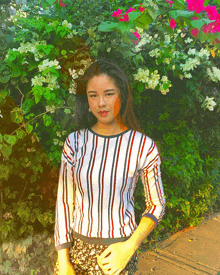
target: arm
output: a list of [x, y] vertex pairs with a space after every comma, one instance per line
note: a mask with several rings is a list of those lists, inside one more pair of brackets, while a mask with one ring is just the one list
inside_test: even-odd
[[58, 251], [58, 258], [59, 266], [64, 265], [70, 262], [69, 257], [69, 248], [64, 248], [66, 249], [62, 249]]
[[145, 195], [146, 209], [142, 216], [142, 218], [137, 228], [133, 234], [129, 239], [129, 241], [135, 250], [140, 246], [143, 241], [151, 232], [157, 225], [161, 220], [165, 212], [165, 201], [162, 183], [160, 170], [160, 166], [161, 162], [157, 147], [153, 141], [152, 141], [151, 145], [146, 155], [143, 159], [140, 171], [142, 182], [144, 187]]
[[[73, 176], [73, 168], [74, 170], [72, 159], [73, 153], [71, 148], [70, 143], [69, 137], [65, 141], [62, 153], [60, 170], [58, 186], [56, 206], [55, 217], [54, 240], [55, 238], [55, 248], [58, 252], [60, 250], [67, 251], [72, 245], [71, 225], [72, 221], [74, 198], [73, 189], [74, 185]], [[65, 252], [61, 252], [62, 255]]]
[[134, 253], [145, 239], [151, 232], [156, 226], [155, 222], [150, 218], [148, 217], [143, 217], [140, 222], [137, 228], [130, 238], [126, 241], [131, 244], [128, 246], [133, 247], [134, 251]]

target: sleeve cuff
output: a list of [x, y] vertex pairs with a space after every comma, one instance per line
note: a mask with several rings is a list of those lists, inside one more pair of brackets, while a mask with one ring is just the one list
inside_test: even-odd
[[149, 217], [150, 218], [155, 222], [156, 226], [158, 225], [158, 221], [156, 217], [154, 215], [147, 213], [141, 216], [144, 217]]
[[62, 249], [69, 248], [71, 248], [73, 244], [73, 240], [72, 242], [68, 242], [68, 243], [61, 244], [55, 247], [56, 251], [58, 251]]

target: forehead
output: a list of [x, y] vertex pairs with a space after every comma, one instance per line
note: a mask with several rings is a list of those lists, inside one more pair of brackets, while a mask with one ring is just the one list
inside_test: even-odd
[[94, 86], [107, 85], [111, 85], [112, 87], [112, 85], [117, 88], [115, 84], [115, 83], [114, 79], [110, 78], [108, 75], [102, 74], [103, 75], [95, 76], [88, 81], [88, 85], [87, 86], [89, 87]]

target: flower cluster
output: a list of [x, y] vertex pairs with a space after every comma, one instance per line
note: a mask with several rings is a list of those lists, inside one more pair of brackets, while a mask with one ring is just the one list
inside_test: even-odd
[[[32, 43], [29, 42], [25, 43], [20, 43], [20, 47], [16, 49], [16, 48], [11, 49], [14, 51], [17, 51], [21, 53], [26, 53], [30, 52], [34, 54], [34, 57], [36, 61], [39, 61], [41, 57], [42, 58], [43, 58], [47, 56], [45, 53], [39, 53], [37, 49], [37, 46], [40, 45], [46, 45], [46, 41], [36, 41], [35, 39], [31, 39], [31, 41]], [[21, 64], [28, 63], [24, 57], [24, 62]], [[36, 33], [34, 33], [34, 34], [36, 38]]]
[[46, 76], [45, 77], [40, 75], [38, 75], [31, 79], [32, 84], [30, 85], [33, 86], [37, 86], [35, 85], [43, 86], [43, 83], [48, 83], [48, 87], [50, 90], [57, 89], [60, 87], [57, 82], [57, 77], [55, 75], [48, 73], [44, 75]]
[[[125, 14], [121, 14], [121, 11], [122, 13], [123, 9], [118, 9], [118, 10], [113, 12], [112, 17], [118, 18], [120, 18], [117, 20], [122, 21], [127, 21], [128, 23], [129, 19], [129, 15], [128, 14], [133, 11], [136, 11], [135, 8], [131, 7], [126, 11], [125, 10]], [[136, 42], [133, 40], [131, 41], [137, 44], [140, 37], [140, 35], [137, 30], [136, 32], [133, 32], [133, 33], [137, 38]], [[139, 9], [140, 12], [144, 11], [146, 9], [140, 6], [143, 4], [140, 4]], [[123, 17], [121, 18], [118, 17]]]
[[[138, 41], [138, 45], [136, 42], [137, 46], [136, 44], [135, 49], [136, 52], [140, 51], [142, 46], [148, 43], [151, 43], [153, 39], [153, 37], [148, 34], [144, 32], [143, 33], [143, 29], [136, 27], [137, 30], [140, 34], [140, 39]], [[132, 31], [134, 30], [129, 30]]]
[[54, 145], [55, 145], [59, 144], [57, 145], [62, 146], [64, 145], [64, 142], [62, 141], [57, 140], [59, 139], [53, 139], [54, 143]]
[[69, 28], [70, 30], [72, 28], [72, 24], [70, 22], [69, 24], [67, 20], [65, 20], [62, 22], [62, 26], [65, 27]]
[[211, 79], [212, 81], [216, 82], [220, 81], [220, 70], [217, 68], [216, 67], [212, 67], [212, 71], [210, 68], [207, 68], [207, 73]]
[[[220, 32], [220, 14], [217, 12], [216, 7], [217, 6], [213, 6], [207, 5], [209, 6], [204, 7], [204, 0], [186, 0], [187, 4], [187, 7], [189, 11], [194, 11], [198, 14], [204, 11], [207, 13], [207, 18], [208, 16], [209, 20], [214, 20], [214, 22], [211, 22], [207, 25], [203, 25], [202, 30], [205, 34], [209, 33], [213, 33]], [[197, 28], [195, 28], [191, 30], [191, 34], [195, 37], [198, 35], [199, 31]], [[170, 22], [170, 26], [172, 29], [176, 27], [176, 21], [173, 19], [171, 19]], [[166, 2], [170, 3], [170, 7], [172, 7], [173, 1], [170, 1], [166, 0]], [[220, 40], [216, 38], [214, 43], [220, 43]], [[196, 17], [192, 17], [191, 19], [193, 20], [197, 20], [200, 18]]]
[[43, 72], [42, 71], [53, 66], [55, 66], [55, 69], [59, 69], [62, 67], [58, 64], [60, 63], [55, 59], [54, 61], [49, 61], [49, 59], [45, 59], [44, 61], [43, 59], [43, 64], [39, 65], [38, 64], [39, 72]]
[[45, 106], [47, 112], [54, 113], [55, 113], [56, 108], [53, 104], [51, 108], [50, 106]]
[[169, 87], [171, 87], [170, 81], [168, 80], [167, 76], [163, 76], [160, 81], [160, 75], [158, 74], [158, 70], [153, 71], [155, 72], [150, 73], [149, 69], [143, 70], [145, 69], [139, 68], [137, 74], [134, 74], [134, 79], [144, 83], [146, 83], [145, 88], [148, 89], [153, 89], [153, 90], [159, 85], [161, 93], [165, 95], [168, 91], [169, 93]]
[[210, 110], [211, 111], [215, 110], [214, 109], [215, 104], [216, 106], [216, 102], [213, 100], [214, 98], [215, 97], [209, 98], [207, 95], [206, 98], [204, 102], [206, 104], [206, 108]]

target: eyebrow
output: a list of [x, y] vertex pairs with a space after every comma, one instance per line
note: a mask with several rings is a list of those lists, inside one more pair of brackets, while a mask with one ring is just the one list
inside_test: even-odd
[[[114, 89], [109, 89], [105, 90], [105, 92], [113, 91], [117, 91]], [[96, 91], [90, 91], [87, 93], [96, 93]]]

